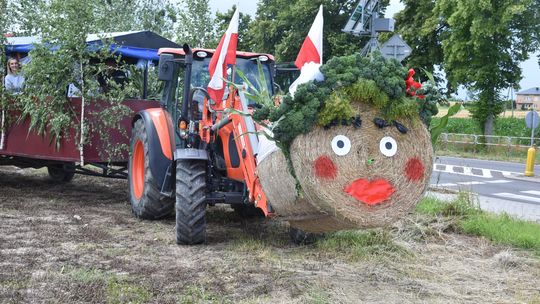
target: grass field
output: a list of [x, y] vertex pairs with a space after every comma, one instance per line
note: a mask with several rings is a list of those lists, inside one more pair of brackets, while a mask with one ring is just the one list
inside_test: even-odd
[[[493, 132], [495, 136], [503, 136], [500, 138], [492, 138], [493, 141], [502, 145], [500, 146], [491, 146], [487, 147], [470, 143], [457, 143], [453, 142], [445, 143], [440, 140], [435, 149], [437, 155], [443, 155], [482, 159], [519, 162], [525, 162], [530, 141], [531, 130], [526, 127], [524, 117], [528, 111], [514, 111], [514, 117], [511, 117], [511, 111], [507, 111], [496, 119]], [[468, 109], [463, 109], [457, 115], [450, 118], [444, 133], [461, 134], [482, 135], [481, 127], [471, 118]], [[432, 121], [432, 126], [438, 124], [441, 116], [446, 114], [448, 108], [440, 108], [440, 112]], [[448, 139], [451, 141], [472, 141], [472, 137], [456, 136]], [[540, 127], [535, 132], [535, 137], [540, 139]], [[540, 163], [540, 153], [536, 152], [536, 163]], [[512, 137], [511, 141], [511, 145], [507, 145], [507, 137]], [[482, 142], [483, 138], [481, 135], [477, 141]], [[537, 139], [536, 145], [540, 144]]]
[[[513, 115], [511, 110], [507, 110], [503, 113], [499, 115], [501, 116], [498, 117], [511, 118], [509, 117], [523, 118], [525, 117], [528, 111], [520, 110], [514, 110], [514, 111]], [[458, 112], [455, 116], [452, 117], [456, 118], [470, 118], [470, 113], [468, 109], [464, 108], [462, 110]], [[439, 113], [435, 116], [437, 117], [441, 117], [447, 114], [448, 110], [448, 107], [439, 107]]]

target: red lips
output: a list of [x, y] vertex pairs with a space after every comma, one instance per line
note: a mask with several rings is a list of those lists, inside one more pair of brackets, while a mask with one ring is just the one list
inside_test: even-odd
[[345, 187], [344, 191], [358, 200], [366, 204], [371, 206], [376, 205], [385, 201], [390, 198], [395, 191], [395, 189], [389, 182], [384, 179], [378, 179], [371, 181], [371, 182], [365, 179], [357, 179], [350, 184]]

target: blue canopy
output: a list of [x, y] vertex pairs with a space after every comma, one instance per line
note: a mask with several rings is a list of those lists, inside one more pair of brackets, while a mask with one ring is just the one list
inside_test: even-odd
[[[101, 38], [110, 39], [114, 42], [111, 46], [111, 51], [126, 57], [149, 60], [159, 60], [158, 49], [164, 47], [181, 48], [179, 45], [155, 33], [148, 31], [140, 31], [136, 32], [125, 32], [98, 34], [89, 35], [87, 39], [87, 43], [91, 49], [101, 44]], [[7, 37], [6, 54], [17, 53], [28, 53], [33, 49], [35, 44], [40, 43], [39, 37]]]

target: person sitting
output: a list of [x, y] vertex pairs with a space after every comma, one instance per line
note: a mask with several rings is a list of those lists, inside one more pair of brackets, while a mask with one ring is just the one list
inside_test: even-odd
[[20, 67], [19, 61], [15, 58], [10, 58], [7, 62], [7, 74], [4, 80], [4, 84], [7, 91], [15, 94], [21, 94], [24, 86], [24, 78], [20, 72], [19, 73]]

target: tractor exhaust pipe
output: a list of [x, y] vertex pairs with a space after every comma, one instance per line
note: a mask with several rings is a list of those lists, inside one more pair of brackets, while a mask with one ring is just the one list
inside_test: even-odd
[[189, 122], [190, 118], [188, 114], [189, 109], [189, 105], [191, 102], [190, 98], [191, 82], [192, 67], [193, 59], [193, 54], [191, 49], [188, 44], [183, 44], [183, 48], [185, 55], [185, 66], [184, 87], [183, 94], [182, 111], [181, 115], [184, 121]]

